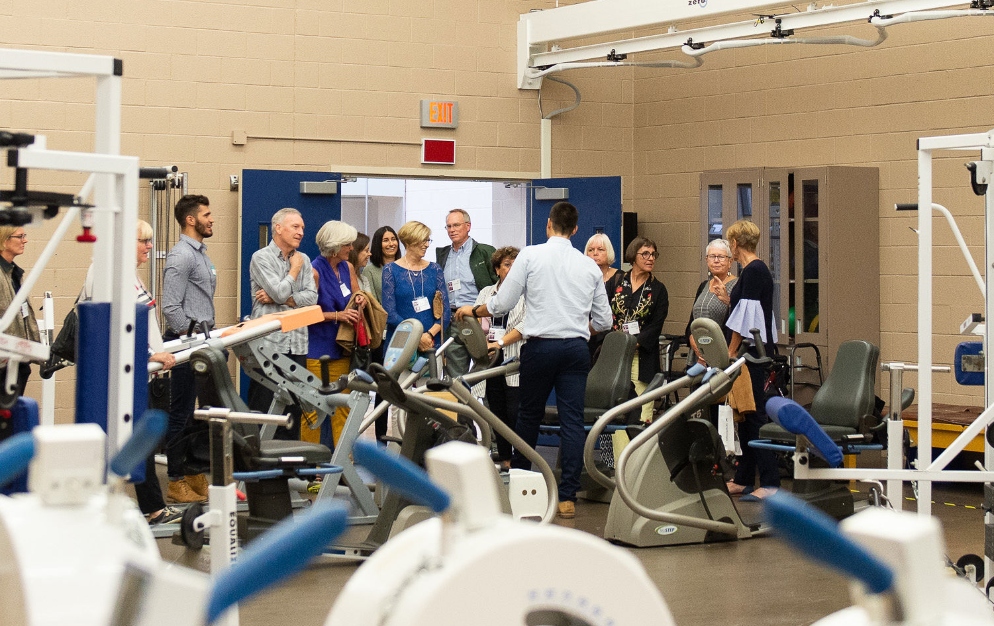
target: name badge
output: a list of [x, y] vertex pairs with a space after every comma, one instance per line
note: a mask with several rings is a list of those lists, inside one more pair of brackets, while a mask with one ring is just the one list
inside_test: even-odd
[[21, 306], [21, 310], [20, 310], [22, 318], [26, 318], [29, 316], [30, 312], [29, 306], [27, 302], [23, 302]]
[[344, 283], [340, 283], [341, 291], [344, 297], [348, 298], [351, 294], [351, 292], [348, 286]]
[[413, 307], [415, 312], [418, 313], [428, 310], [430, 307], [429, 301], [426, 297], [422, 296], [422, 297], [415, 298], [412, 302]]
[[503, 338], [506, 334], [506, 330], [502, 327], [494, 326], [489, 329], [488, 336], [488, 341], [493, 342]]
[[455, 279], [447, 283], [448, 292], [451, 293], [461, 289], [461, 280]]
[[639, 325], [637, 321], [631, 321], [622, 325], [623, 332], [633, 335], [637, 335], [640, 331]]

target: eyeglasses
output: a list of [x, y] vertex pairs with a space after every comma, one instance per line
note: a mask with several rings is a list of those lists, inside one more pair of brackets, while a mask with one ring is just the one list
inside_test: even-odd
[[433, 240], [434, 239], [429, 239], [418, 245], [425, 247], [429, 246], [432, 244]]
[[21, 233], [23, 234], [15, 235], [10, 235], [9, 238], [12, 239], [17, 239], [22, 240], [22, 241], [26, 239], [28, 235], [25, 233]]
[[726, 255], [706, 255], [707, 260], [712, 261], [718, 261], [729, 258], [732, 258]]
[[450, 230], [455, 229], [464, 225], [468, 223], [469, 222], [462, 222], [464, 223], [451, 224], [451, 225], [447, 224], [445, 227], [446, 230]]
[[659, 255], [658, 252], [652, 252], [647, 251], [638, 253], [638, 256], [646, 260], [653, 260], [657, 259]]
[[137, 241], [142, 244], [147, 246], [148, 245], [153, 245], [154, 240], [153, 238], [149, 238], [143, 239], [139, 238]]

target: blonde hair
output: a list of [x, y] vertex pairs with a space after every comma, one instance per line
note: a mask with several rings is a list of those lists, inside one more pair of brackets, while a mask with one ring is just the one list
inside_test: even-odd
[[409, 221], [402, 226], [397, 233], [398, 237], [405, 247], [409, 247], [420, 244], [430, 239], [431, 235], [431, 231], [429, 227], [418, 221]]
[[355, 228], [348, 224], [337, 220], [333, 220], [325, 223], [319, 230], [316, 236], [316, 243], [322, 256], [327, 257], [337, 255], [342, 246], [352, 243], [357, 238], [357, 232]]
[[5, 244], [10, 237], [21, 227], [12, 225], [4, 225], [0, 227], [0, 245]]
[[729, 227], [726, 232], [726, 239], [735, 242], [737, 246], [749, 252], [755, 253], [760, 237], [761, 232], [758, 226], [754, 223], [748, 220], [738, 220]]
[[616, 257], [615, 251], [609, 237], [603, 233], [596, 233], [587, 240], [584, 250], [585, 255], [593, 243], [599, 242], [604, 245], [607, 256], [607, 261], [608, 265], [612, 265], [615, 261]]
[[140, 219], [136, 221], [137, 238], [140, 240], [154, 239], [154, 233], [151, 225], [145, 221]]

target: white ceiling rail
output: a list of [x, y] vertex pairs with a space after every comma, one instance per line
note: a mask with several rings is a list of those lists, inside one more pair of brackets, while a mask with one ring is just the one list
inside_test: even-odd
[[864, 39], [846, 35], [826, 37], [806, 38], [782, 37], [778, 38], [735, 40], [720, 41], [709, 45], [700, 44], [690, 45], [685, 44], [681, 49], [685, 54], [696, 57], [721, 50], [769, 45], [801, 44], [818, 45], [849, 45], [863, 47], [875, 47], [887, 39], [887, 34], [884, 28], [878, 26], [878, 37], [874, 39]]
[[[594, 0], [584, 3], [521, 15], [518, 25], [518, 76], [520, 89], [540, 89], [542, 76], [557, 65], [572, 64], [561, 69], [619, 66], [631, 54], [679, 48], [686, 53], [765, 44], [743, 44], [713, 48], [706, 47], [720, 42], [754, 40], [764, 37], [772, 43], [795, 43], [791, 36], [799, 29], [825, 27], [848, 23], [870, 23], [878, 29], [878, 40], [850, 37], [798, 38], [796, 42], [817, 44], [878, 45], [884, 36], [879, 30], [891, 25], [913, 21], [994, 14], [988, 9], [994, 5], [990, 0], [974, 0], [969, 9], [937, 11], [968, 4], [962, 0], [873, 0], [846, 5], [819, 7], [812, 3], [803, 11], [778, 14], [757, 14], [757, 19], [684, 30], [677, 29], [678, 22], [731, 13], [741, 14], [781, 6], [765, 0], [732, 0], [716, 10], [717, 1], [681, 0], [675, 5], [662, 3], [657, 0]], [[568, 47], [566, 41], [624, 30], [630, 30], [669, 25], [666, 33], [621, 39], [602, 43]], [[683, 67], [671, 61], [664, 61], [662, 67]]]

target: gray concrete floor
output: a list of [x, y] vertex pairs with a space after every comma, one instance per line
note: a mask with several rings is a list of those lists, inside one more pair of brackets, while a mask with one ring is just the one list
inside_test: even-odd
[[[792, 625], [808, 624], [849, 604], [847, 581], [834, 573], [808, 562], [774, 538], [766, 537], [737, 542], [661, 548], [630, 549], [662, 592], [679, 626]], [[324, 558], [293, 579], [241, 606], [241, 623], [245, 626], [288, 624], [296, 626], [321, 626], [344, 584], [355, 571], [356, 564]], [[978, 485], [936, 485], [933, 512], [943, 522], [948, 554], [954, 561], [966, 553], [982, 554], [983, 546], [982, 486]], [[556, 521], [560, 524], [601, 536], [609, 505], [579, 501], [576, 519]], [[197, 553], [172, 544], [167, 538], [158, 541], [164, 559], [206, 571], [210, 568], [207, 550]], [[739, 508], [745, 520], [758, 518], [758, 504], [740, 503]], [[591, 584], [596, 584], [597, 564], [590, 563]], [[913, 509], [915, 502], [906, 500], [904, 509]], [[906, 497], [914, 496], [908, 486]], [[353, 532], [365, 533], [364, 527]]]

